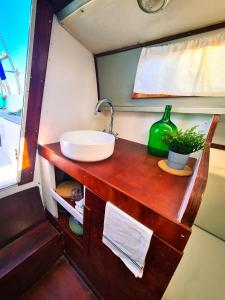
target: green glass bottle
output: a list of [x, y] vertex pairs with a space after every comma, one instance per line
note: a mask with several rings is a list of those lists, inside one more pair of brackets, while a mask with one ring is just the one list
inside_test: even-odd
[[166, 105], [165, 111], [161, 120], [160, 120], [155, 123], [150, 127], [148, 145], [148, 153], [156, 156], [163, 157], [167, 157], [168, 155], [169, 150], [167, 145], [162, 141], [162, 137], [165, 133], [170, 132], [177, 132], [177, 128], [175, 124], [171, 122], [170, 117], [170, 115], [172, 107], [171, 105]]

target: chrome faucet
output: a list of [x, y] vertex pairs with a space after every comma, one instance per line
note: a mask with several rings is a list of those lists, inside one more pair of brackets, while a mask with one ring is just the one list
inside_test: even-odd
[[114, 108], [112, 103], [111, 100], [104, 98], [106, 99], [103, 99], [99, 100], [95, 107], [95, 109], [94, 113], [97, 114], [101, 105], [105, 103], [109, 105], [110, 107], [110, 122], [109, 126], [108, 133], [114, 135], [116, 139], [118, 135], [118, 133], [114, 133], [113, 130], [114, 113]]

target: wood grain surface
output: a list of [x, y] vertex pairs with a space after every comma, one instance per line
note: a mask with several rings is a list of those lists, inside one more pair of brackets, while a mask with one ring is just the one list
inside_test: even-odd
[[25, 129], [24, 146], [20, 184], [21, 185], [33, 181], [36, 156], [37, 144], [40, 120], [43, 94], [44, 88], [48, 57], [53, 16], [53, 9], [48, 0], [37, 0], [34, 37], [32, 58], [30, 80], [29, 86], [28, 103]]
[[[189, 183], [190, 178], [182, 178], [163, 172], [157, 165], [160, 158], [155, 157], [147, 154], [146, 147], [140, 144], [121, 139], [117, 139], [114, 154], [108, 159], [100, 162], [92, 163], [83, 163], [73, 161], [63, 156], [60, 149], [59, 143], [41, 146], [39, 146], [39, 153], [54, 165], [92, 190], [100, 197], [106, 201], [110, 201], [129, 214], [150, 228], [161, 238], [178, 249], [182, 251], [187, 241], [190, 234], [190, 229], [177, 221], [177, 215], [183, 200], [184, 195]], [[190, 159], [189, 164], [193, 167], [195, 163], [195, 159]]]

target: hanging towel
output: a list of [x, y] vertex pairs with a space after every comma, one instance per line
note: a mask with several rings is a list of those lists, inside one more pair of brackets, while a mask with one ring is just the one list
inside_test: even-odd
[[104, 224], [103, 237], [102, 239], [103, 243], [109, 247], [113, 253], [117, 255], [125, 264], [135, 277], [142, 278], [145, 262], [145, 258], [148, 251], [153, 231], [148, 228], [115, 206], [109, 202], [107, 202], [105, 212]]

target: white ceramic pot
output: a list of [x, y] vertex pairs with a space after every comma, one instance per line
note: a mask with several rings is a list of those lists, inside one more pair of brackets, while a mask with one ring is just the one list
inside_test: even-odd
[[188, 160], [189, 156], [189, 154], [185, 155], [185, 154], [176, 153], [172, 151], [169, 151], [168, 160], [168, 166], [174, 169], [183, 170]]

